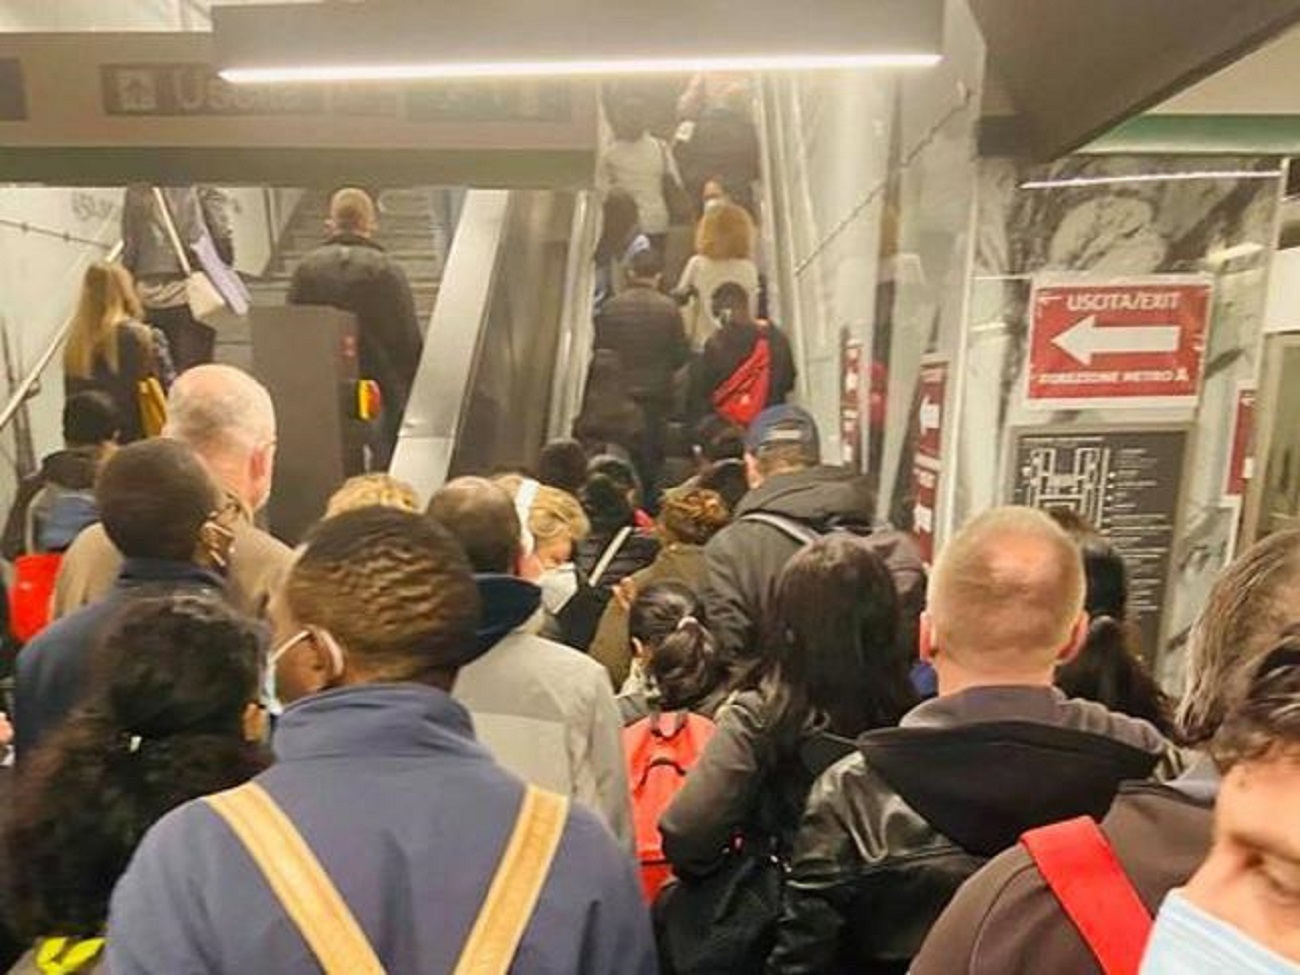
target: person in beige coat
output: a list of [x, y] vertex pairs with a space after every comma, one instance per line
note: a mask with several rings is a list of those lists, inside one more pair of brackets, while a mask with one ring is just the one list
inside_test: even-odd
[[[178, 378], [168, 397], [168, 420], [164, 435], [185, 443], [199, 456], [241, 514], [233, 524], [234, 544], [226, 572], [229, 602], [249, 616], [263, 617], [270, 598], [292, 562], [292, 552], [286, 545], [255, 526], [253, 518], [270, 497], [276, 445], [276, 419], [270, 395], [260, 383], [239, 369], [223, 365], [203, 365], [187, 371]], [[105, 596], [115, 585], [123, 559], [99, 524], [86, 529], [67, 551], [62, 562], [53, 597], [52, 618], [59, 619]]]

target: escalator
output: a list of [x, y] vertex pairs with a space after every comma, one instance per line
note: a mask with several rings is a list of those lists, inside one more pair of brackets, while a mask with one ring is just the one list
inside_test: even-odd
[[546, 440], [567, 433], [578, 410], [591, 336], [591, 254], [595, 231], [595, 211], [588, 194], [547, 190], [471, 191], [466, 194], [448, 257], [392, 470], [427, 497], [449, 478], [469, 473], [486, 474], [533, 465]]

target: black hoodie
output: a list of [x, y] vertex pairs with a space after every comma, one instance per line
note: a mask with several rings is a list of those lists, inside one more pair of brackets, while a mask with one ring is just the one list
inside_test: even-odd
[[22, 480], [4, 529], [1, 555], [11, 562], [26, 553], [26, 524], [28, 510], [37, 494], [46, 486], [55, 485], [71, 491], [88, 492], [93, 490], [102, 450], [94, 445], [57, 451], [44, 458], [40, 471]]
[[794, 520], [821, 534], [837, 527], [871, 530], [871, 494], [865, 479], [843, 468], [821, 466], [811, 469], [773, 475], [743, 498], [735, 511], [736, 520], [716, 535], [704, 549], [709, 576], [704, 601], [709, 623], [723, 653], [734, 660], [748, 660], [757, 654], [757, 628], [767, 608], [777, 579], [788, 560], [800, 549], [801, 543], [770, 524], [742, 520], [747, 513], [766, 512]]

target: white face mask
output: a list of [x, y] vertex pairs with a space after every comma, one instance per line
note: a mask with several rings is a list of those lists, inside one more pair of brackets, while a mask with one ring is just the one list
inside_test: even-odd
[[1207, 913], [1186, 899], [1179, 890], [1169, 894], [1160, 911], [1141, 968], [1141, 975], [1276, 975], [1300, 975], [1300, 965], [1288, 960], [1259, 944], [1227, 923]]
[[284, 711], [284, 706], [278, 696], [277, 665], [286, 654], [308, 638], [314, 638], [326, 648], [331, 657], [333, 676], [343, 675], [344, 667], [344, 652], [335, 638], [327, 631], [318, 627], [306, 627], [274, 648], [269, 655], [264, 679], [263, 702], [268, 712], [274, 716], [278, 716]]

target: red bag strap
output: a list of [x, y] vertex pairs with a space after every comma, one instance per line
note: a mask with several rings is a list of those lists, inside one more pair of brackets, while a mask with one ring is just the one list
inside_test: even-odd
[[740, 392], [744, 391], [748, 386], [762, 378], [762, 371], [770, 367], [770, 348], [767, 336], [760, 333], [754, 348], [726, 380], [712, 393], [715, 406], [723, 403]]
[[1103, 833], [1090, 817], [1082, 817], [1028, 832], [1022, 836], [1021, 843], [1028, 851], [1062, 907], [1092, 952], [1105, 975], [1138, 975], [1142, 958], [1153, 924], [1152, 918]]

